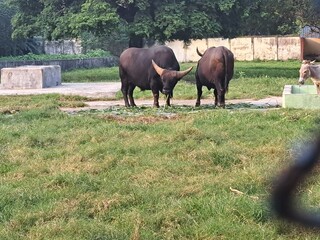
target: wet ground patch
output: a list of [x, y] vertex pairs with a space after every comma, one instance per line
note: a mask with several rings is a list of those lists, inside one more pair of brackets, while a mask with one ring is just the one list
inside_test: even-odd
[[109, 121], [124, 122], [130, 122], [135, 123], [139, 122], [145, 124], [149, 124], [161, 121], [175, 120], [179, 118], [184, 115], [195, 114], [200, 112], [225, 111], [250, 110], [260, 110], [277, 109], [279, 106], [258, 105], [246, 103], [238, 103], [236, 104], [227, 104], [225, 108], [220, 108], [213, 106], [215, 105], [207, 104], [201, 105], [200, 107], [196, 107], [188, 105], [175, 105], [168, 107], [163, 106], [159, 108], [154, 108], [150, 106], [141, 106], [132, 108], [128, 108], [123, 106], [112, 106], [102, 109], [91, 109], [81, 110], [77, 111], [77, 109], [65, 111], [71, 115], [96, 115], [97, 117], [105, 119]]

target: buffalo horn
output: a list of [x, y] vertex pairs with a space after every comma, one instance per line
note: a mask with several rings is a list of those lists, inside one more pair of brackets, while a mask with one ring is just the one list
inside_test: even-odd
[[197, 54], [201, 57], [204, 55], [201, 53], [200, 52], [197, 46], [196, 50]]
[[176, 77], [179, 79], [183, 78], [183, 77], [189, 73], [192, 69], [194, 67], [191, 67], [186, 70], [182, 71], [177, 71], [177, 73]]
[[162, 75], [165, 69], [162, 68], [157, 65], [154, 61], [155, 60], [152, 60], [152, 64], [156, 72], [157, 72], [159, 76], [163, 76]]

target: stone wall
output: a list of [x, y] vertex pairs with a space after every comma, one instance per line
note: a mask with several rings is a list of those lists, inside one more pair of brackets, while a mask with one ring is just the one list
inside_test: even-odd
[[32, 61], [10, 61], [0, 62], [0, 69], [5, 68], [9, 68], [27, 65], [58, 65], [61, 67], [61, 71], [66, 71], [74, 69], [87, 68], [109, 67], [118, 66], [119, 60], [117, 57], [106, 57], [102, 58], [93, 58], [83, 59], [61, 60], [54, 60]]
[[300, 37], [287, 37], [272, 36], [268, 37], [245, 37], [230, 39], [216, 38], [197, 40], [192, 40], [190, 44], [185, 45], [182, 41], [167, 42], [166, 45], [173, 49], [179, 62], [195, 62], [199, 60], [199, 57], [196, 52], [197, 46], [200, 52], [204, 52], [208, 48], [214, 46], [224, 46], [231, 50], [234, 53], [236, 60], [248, 61], [257, 60], [278, 60], [301, 59], [301, 48]]
[[61, 40], [57, 41], [45, 41], [44, 44], [44, 50], [45, 54], [81, 54], [82, 52], [82, 50], [81, 41], [75, 40]]

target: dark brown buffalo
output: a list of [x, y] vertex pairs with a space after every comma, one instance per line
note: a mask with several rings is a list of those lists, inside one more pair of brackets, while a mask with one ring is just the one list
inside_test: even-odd
[[130, 48], [125, 50], [120, 57], [119, 72], [122, 84], [121, 89], [124, 99], [126, 107], [136, 106], [133, 97], [133, 92], [136, 86], [143, 90], [151, 90], [153, 94], [155, 107], [159, 107], [159, 92], [161, 92], [167, 96], [166, 104], [170, 107], [170, 99], [173, 95], [173, 89], [179, 80], [191, 71], [192, 67], [184, 71], [180, 71], [180, 66], [173, 52], [169, 47], [163, 46], [158, 46], [147, 49], [137, 48]]
[[215, 101], [215, 105], [225, 107], [225, 94], [228, 90], [228, 85], [233, 76], [234, 64], [234, 57], [232, 52], [225, 47], [222, 46], [218, 47], [214, 47], [208, 48], [202, 55], [197, 48], [197, 52], [201, 58], [198, 63], [195, 75], [196, 79], [197, 93], [197, 97], [196, 106], [200, 106], [200, 101], [202, 94], [202, 86], [206, 86], [209, 90], [213, 88], [214, 90]]

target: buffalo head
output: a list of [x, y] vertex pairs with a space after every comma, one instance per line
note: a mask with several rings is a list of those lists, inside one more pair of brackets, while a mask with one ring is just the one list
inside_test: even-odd
[[166, 96], [170, 98], [173, 94], [173, 90], [178, 81], [181, 79], [191, 71], [193, 67], [191, 67], [184, 71], [179, 71], [167, 69], [164, 69], [160, 67], [152, 60], [152, 64], [155, 70], [160, 77], [162, 82], [163, 87], [162, 91]]

